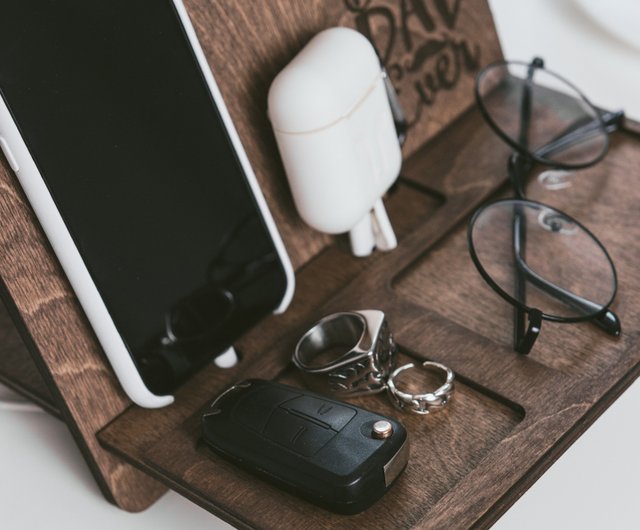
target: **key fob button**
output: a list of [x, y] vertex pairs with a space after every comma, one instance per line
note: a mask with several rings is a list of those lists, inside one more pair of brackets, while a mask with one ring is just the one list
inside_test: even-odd
[[272, 388], [263, 386], [254, 389], [241, 397], [235, 406], [232, 413], [234, 420], [238, 421], [244, 425], [257, 431], [262, 431], [267, 423], [274, 409], [283, 403], [295, 398], [301, 395], [282, 388]]
[[[359, 513], [373, 504], [386, 492], [407, 464], [409, 453], [407, 431], [397, 420], [356, 406], [313, 393], [305, 389], [291, 387], [270, 381], [251, 379], [232, 386], [218, 395], [202, 416], [202, 431], [204, 440], [210, 449], [287, 491], [338, 513], [349, 514]], [[376, 423], [381, 434], [389, 437], [381, 439], [374, 438], [373, 427]]]
[[264, 433], [269, 439], [286, 447], [305, 457], [309, 457], [315, 454], [336, 435], [336, 432], [295, 415], [281, 408], [274, 411], [266, 426]]
[[348, 407], [339, 405], [309, 396], [300, 396], [282, 405], [283, 408], [303, 415], [326, 425], [330, 428], [336, 431], [340, 431], [356, 414], [355, 410]]

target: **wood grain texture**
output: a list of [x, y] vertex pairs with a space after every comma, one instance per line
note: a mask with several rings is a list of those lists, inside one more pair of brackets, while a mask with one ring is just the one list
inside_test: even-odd
[[[292, 345], [297, 338], [299, 332], [308, 322], [321, 316], [321, 308], [343, 288], [365, 270], [386, 257], [384, 253], [377, 253], [366, 259], [354, 258], [348, 250], [332, 244], [297, 272], [296, 289], [290, 309], [283, 314], [270, 316], [240, 339], [236, 347], [242, 360], [239, 365], [227, 370], [222, 370], [214, 365], [208, 366], [177, 391], [175, 404], [168, 408], [154, 411], [133, 407], [113, 422], [101, 435], [101, 440], [114, 440], [114, 445], [121, 444], [120, 452], [142, 455], [149, 444], [155, 443], [157, 436], [184, 421], [213, 394], [222, 390], [233, 381], [246, 376], [247, 366], [258, 377], [264, 377], [265, 371], [274, 371], [274, 376], [288, 363]], [[400, 185], [387, 200], [387, 209], [396, 229], [400, 242], [420, 222], [424, 222], [439, 208], [439, 201], [429, 194], [409, 186]], [[276, 344], [281, 344], [280, 355], [272, 353]], [[280, 358], [274, 363], [274, 355]]]
[[[145, 507], [162, 493], [163, 488], [102, 450], [95, 439], [95, 432], [131, 405], [119, 387], [87, 322], [21, 191], [4, 160], [0, 168], [0, 217], [4, 226], [0, 239], [0, 273], [24, 327], [24, 336], [55, 400], [61, 401], [61, 413], [67, 421], [105, 495], [123, 508], [136, 511]], [[297, 270], [325, 248], [330, 239], [312, 231], [301, 222], [294, 209], [266, 115], [266, 94], [272, 78], [302, 47], [318, 31], [337, 24], [354, 25], [354, 14], [343, 1], [304, 1], [300, 0], [254, 3], [243, 6], [231, 1], [188, 0], [186, 4], [201, 42], [282, 234]], [[286, 325], [304, 316], [304, 310], [297, 315], [291, 312], [284, 316], [280, 325]], [[407, 222], [412, 224], [423, 208], [417, 204]], [[240, 343], [240, 348], [249, 347], [255, 334], [251, 334]], [[447, 112], [454, 113], [459, 110], [460, 102], [456, 99]], [[279, 332], [273, 331], [259, 338], [273, 339]], [[491, 46], [495, 48], [495, 33], [491, 32]], [[488, 7], [483, 3], [480, 10], [487, 15]], [[417, 133], [414, 142], [427, 137]], [[346, 278], [341, 270], [335, 278]]]
[[[640, 231], [637, 222], [640, 218], [640, 192], [629, 184], [627, 174], [640, 159], [635, 153], [635, 145], [627, 135], [619, 134], [613, 136], [609, 153], [602, 162], [593, 167], [575, 172], [571, 178], [571, 186], [563, 190], [549, 191], [535, 178], [531, 179], [527, 191], [527, 197], [551, 205], [575, 217], [598, 235], [610, 254], [618, 269], [619, 291], [613, 306], [614, 311], [625, 313], [623, 324], [628, 332], [626, 321], [637, 322], [639, 308], [635, 301], [640, 292], [640, 277], [630, 255], [637, 250], [627, 243], [640, 236]], [[396, 277], [395, 286], [398, 292], [408, 299], [433, 310], [453, 321], [496, 342], [508, 344], [511, 340], [511, 307], [503, 302], [476, 273], [467, 251], [466, 226], [462, 226], [444, 242], [431, 250], [427, 259], [420, 261]], [[627, 351], [636, 340], [633, 333], [625, 333], [618, 339], [612, 341], [608, 335], [592, 325], [560, 325], [544, 323], [540, 338], [531, 354], [531, 358], [555, 369], [583, 377], [599, 373]], [[437, 293], [447, 292], [447, 304], [438, 304]], [[469, 315], [470, 300], [474, 301], [474, 316]], [[558, 343], [563, 345], [563, 355], [557, 353]], [[538, 167], [533, 170], [534, 175], [541, 172], [543, 168]]]
[[[283, 315], [268, 317], [237, 342], [243, 361], [229, 371], [207, 366], [176, 392], [176, 405], [155, 412], [132, 407], [120, 390], [54, 257], [5, 163], [0, 166], [0, 274], [24, 324], [26, 340], [47, 385], [107, 496], [126, 509], [139, 510], [159, 496], [164, 488], [124, 460], [238, 526], [274, 528], [289, 520], [294, 527], [457, 528], [489, 526], [640, 373], [640, 280], [637, 274], [640, 198], [634, 179], [640, 160], [639, 125], [628, 121], [628, 132], [615, 134], [607, 159], [575, 176], [570, 192], [550, 194], [531, 180], [529, 195], [571, 213], [592, 229], [607, 246], [618, 268], [620, 287], [614, 308], [623, 320], [623, 336], [616, 342], [590, 325], [546, 325], [530, 357], [517, 356], [510, 347], [510, 309], [481, 282], [470, 262], [464, 241], [465, 221], [478, 203], [504, 192], [507, 149], [472, 108], [472, 79], [477, 68], [502, 56], [486, 2], [430, 0], [280, 0], [242, 5], [226, 0], [187, 0], [186, 4], [220, 87], [296, 267], [298, 287], [291, 308]], [[242, 377], [261, 377], [300, 383], [288, 365], [295, 341], [316, 319], [332, 311], [370, 307], [385, 310], [404, 355], [444, 362], [455, 370], [460, 384], [450, 408], [428, 418], [400, 415], [381, 396], [357, 400], [363, 406], [399, 417], [407, 426], [414, 447], [410, 464], [394, 488], [375, 506], [354, 518], [338, 517], [285, 494], [208, 453], [199, 440], [199, 418], [202, 408], [221, 390]], [[272, 78], [316, 32], [338, 23], [370, 33], [389, 70], [411, 122], [402, 182], [387, 198], [388, 209], [400, 236], [399, 248], [361, 261], [350, 256], [341, 238], [326, 238], [304, 226], [295, 212], [266, 115], [266, 94]]]
[[[200, 416], [198, 412], [147, 451], [144, 460], [150, 467], [163, 470], [164, 474], [175, 477], [188, 477], [190, 494], [203, 499], [220, 496], [226, 500], [214, 508], [224, 517], [230, 513], [244, 525], [251, 526], [258, 522], [255, 513], [259, 514], [259, 525], [265, 528], [282, 528], [282, 514], [286, 512], [287, 527], [299, 528], [311, 521], [324, 528], [369, 528], [375, 520], [375, 528], [407, 528], [427, 513], [432, 505], [482, 460], [489, 451], [509, 434], [522, 418], [520, 412], [460, 383], [450, 407], [427, 418], [403, 415], [402, 420], [410, 434], [411, 451], [414, 457], [399, 480], [385, 497], [385, 501], [376, 504], [365, 513], [347, 518], [331, 514], [313, 505], [293, 497], [247, 473], [239, 473], [235, 466], [212, 454], [199, 442]], [[379, 413], [398, 417], [398, 413], [384, 395], [350, 400], [356, 405], [366, 407]], [[284, 383], [301, 386], [302, 382], [290, 368], [279, 378]], [[419, 373], [408, 374], [416, 378], [419, 385], [437, 384], [433, 381], [425, 382]], [[409, 360], [403, 356], [400, 362]]]
[[[487, 4], [483, 1], [461, 2], [399, 0], [376, 0], [364, 2], [357, 0], [275, 0], [249, 3], [243, 8], [233, 0], [186, 0], [186, 4], [208, 60], [293, 262], [296, 270], [330, 242], [330, 238], [312, 230], [301, 221], [295, 209], [267, 115], [267, 93], [273, 78], [318, 31], [338, 25], [356, 28], [369, 35], [383, 57], [411, 122], [405, 153], [409, 156], [473, 103], [473, 79], [481, 64], [499, 60], [502, 56]], [[488, 28], [479, 34], [477, 27]]]
[[139, 511], [155, 501], [165, 490], [161, 485], [102, 449], [95, 436], [96, 432], [128, 407], [130, 403], [117, 383], [66, 279], [34, 215], [7, 164], [4, 159], [0, 161], [0, 209], [3, 225], [0, 235], [0, 275], [24, 326], [23, 337], [60, 411], [106, 497], [120, 507], [133, 511]]
[[[529, 357], [513, 353], [510, 342], [510, 315], [501, 299], [484, 290], [469, 260], [467, 249], [460, 241], [466, 227], [460, 223], [475, 205], [491, 195], [505, 179], [506, 150], [492, 147], [492, 133], [472, 110], [406, 162], [406, 179], [415, 190], [430, 186], [447, 198], [422, 223], [416, 223], [393, 253], [380, 255], [323, 302], [313, 298], [307, 321], [292, 320], [264, 358], [248, 357], [235, 375], [236, 379], [259, 376], [301, 384], [288, 366], [295, 339], [318, 317], [337, 310], [371, 307], [385, 310], [403, 353], [443, 362], [455, 370], [460, 382], [454, 403], [445, 413], [423, 419], [393, 411], [382, 397], [358, 398], [359, 405], [393, 415], [407, 425], [413, 448], [409, 466], [395, 487], [373, 507], [356, 517], [342, 518], [318, 509], [276, 489], [209, 453], [201, 444], [198, 424], [201, 410], [224, 386], [218, 378], [213, 385], [203, 380], [186, 388], [192, 410], [163, 424], [163, 430], [150, 435], [153, 426], [132, 425], [130, 410], [101, 433], [99, 438], [112, 449], [199, 504], [240, 527], [275, 528], [285, 518], [296, 524], [314, 527], [441, 528], [488, 527], [640, 373], [640, 354], [637, 291], [638, 275], [633, 273], [640, 251], [625, 238], [637, 236], [638, 198], [633, 191], [625, 199], [618, 196], [631, 177], [630, 168], [640, 162], [640, 142], [628, 133], [615, 133], [608, 158], [575, 180], [574, 200], [564, 205], [559, 196], [544, 199], [571, 212], [598, 233], [612, 253], [620, 274], [620, 294], [615, 306], [624, 324], [624, 336], [617, 342], [590, 325], [545, 325], [538, 343]], [[326, 269], [338, 271], [349, 265], [348, 255], [338, 253], [323, 261], [330, 249], [313, 260], [298, 276], [312, 291], [327, 274]], [[460, 147], [465, 157], [442, 160], [441, 152]], [[145, 447], [137, 446], [132, 440], [147, 434]], [[536, 182], [533, 178], [528, 191], [539, 199]], [[268, 333], [266, 327], [258, 326], [256, 333]]]
[[475, 75], [482, 66], [502, 59], [502, 53], [488, 5], [483, 1], [413, 0], [381, 0], [369, 2], [346, 0], [347, 14], [341, 18], [341, 24], [355, 27], [370, 38], [375, 45], [395, 86], [409, 124], [409, 136], [404, 150], [409, 156], [420, 149], [426, 141], [433, 138], [474, 103], [473, 90]]

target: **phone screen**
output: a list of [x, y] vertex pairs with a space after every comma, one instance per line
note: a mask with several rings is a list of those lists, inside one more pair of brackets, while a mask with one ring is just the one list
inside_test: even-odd
[[171, 391], [195, 369], [231, 345], [232, 341], [279, 305], [287, 286], [285, 271], [171, 0], [3, 0], [0, 9], [0, 90], [108, 310], [149, 389], [157, 394]]

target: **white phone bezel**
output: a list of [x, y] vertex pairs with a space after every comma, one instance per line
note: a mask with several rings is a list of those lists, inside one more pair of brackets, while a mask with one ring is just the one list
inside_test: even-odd
[[[125, 392], [134, 403], [144, 408], [157, 408], [167, 406], [175, 400], [171, 395], [160, 396], [151, 392], [144, 383], [126, 346], [114, 323], [46, 185], [44, 180], [33, 159], [4, 99], [0, 96], [0, 138], [4, 138], [4, 148], [8, 150], [7, 156], [22, 187], [95, 332], [97, 337]], [[287, 308], [293, 296], [295, 281], [293, 268], [250, 163], [198, 40], [182, 0], [172, 0], [218, 110], [269, 232], [285, 272], [287, 283], [283, 297], [274, 313], [281, 313]]]

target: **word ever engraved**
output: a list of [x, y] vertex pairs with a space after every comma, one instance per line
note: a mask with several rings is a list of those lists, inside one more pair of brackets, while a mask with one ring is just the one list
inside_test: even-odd
[[473, 79], [484, 59], [480, 43], [487, 44], [487, 40], [497, 50], [497, 40], [481, 33], [486, 14], [473, 11], [480, 7], [477, 3], [458, 0], [344, 0], [349, 20], [344, 20], [348, 25], [352, 25], [371, 40], [376, 48], [398, 93], [411, 129], [422, 129], [422, 141], [436, 132], [435, 126], [449, 121], [472, 102]]

